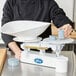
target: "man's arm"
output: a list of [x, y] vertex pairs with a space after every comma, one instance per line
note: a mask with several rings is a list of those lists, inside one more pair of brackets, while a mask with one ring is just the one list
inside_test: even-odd
[[[4, 24], [13, 20], [13, 13], [12, 0], [6, 0], [5, 4], [3, 8], [3, 12], [2, 21], [2, 25], [1, 26], [5, 25]], [[2, 38], [4, 41], [6, 45], [7, 46], [9, 42], [11, 42], [13, 40], [13, 36], [8, 35], [4, 34], [2, 34]]]
[[54, 0], [50, 0], [50, 17], [53, 22], [56, 26], [57, 27], [60, 29], [63, 29], [64, 31], [65, 37], [66, 37], [70, 34], [72, 30], [73, 22], [68, 18], [63, 10], [63, 9], [60, 8]]
[[[12, 2], [16, 0], [7, 0], [4, 6], [3, 11], [2, 23], [2, 27], [5, 23], [12, 21], [13, 21], [13, 4], [12, 6], [13, 3]], [[16, 42], [13, 41], [13, 36], [7, 35], [2, 33], [2, 38], [6, 45], [7, 46], [15, 53], [16, 58], [20, 58], [21, 49], [20, 49], [16, 43]]]
[[21, 55], [21, 50], [16, 43], [16, 42], [13, 41], [13, 42], [8, 43], [9, 48], [11, 48], [11, 50], [15, 53], [15, 57], [18, 59], [20, 59]]

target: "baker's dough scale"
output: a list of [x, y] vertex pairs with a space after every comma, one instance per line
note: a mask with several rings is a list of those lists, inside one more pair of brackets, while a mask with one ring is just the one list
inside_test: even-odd
[[[39, 65], [50, 67], [56, 68], [58, 63], [55, 62], [62, 62], [62, 65], [58, 65], [61, 67], [62, 67], [61, 71], [63, 68], [64, 67], [68, 65], [68, 57], [66, 57], [62, 55], [60, 55], [60, 53], [65, 44], [72, 43], [73, 41], [73, 39], [68, 38], [70, 39], [58, 40], [51, 41], [49, 38], [50, 37], [43, 39], [42, 41], [34, 42], [24, 42], [21, 46], [21, 48], [25, 51], [22, 51], [21, 56], [21, 62], [29, 63]], [[55, 52], [53, 54], [51, 53], [47, 53], [44, 51], [48, 49], [49, 48], [53, 48], [51, 49]], [[31, 50], [31, 49], [35, 49], [40, 50], [39, 52]], [[67, 65], [64, 64], [65, 62], [66, 64]], [[66, 72], [66, 70], [63, 71]], [[63, 65], [63, 67], [61, 66]]]
[[[60, 53], [62, 49], [65, 44], [72, 43], [74, 40], [70, 38], [68, 38], [58, 39], [58, 36], [55, 40], [53, 39], [51, 40], [49, 35], [49, 37], [42, 40], [43, 39], [37, 36], [39, 35], [47, 29], [47, 27], [51, 24], [46, 22], [32, 21], [11, 21], [13, 22], [6, 23], [2, 28], [2, 33], [8, 34], [13, 36], [17, 36], [13, 39], [18, 42], [23, 42], [23, 44], [21, 44], [21, 47], [24, 51], [21, 52], [21, 56], [20, 61], [23, 62], [33, 64], [44, 66], [56, 68], [56, 71], [59, 72], [67, 72], [68, 60], [68, 58], [62, 55], [60, 55]], [[47, 49], [49, 48], [53, 48], [51, 49], [55, 52], [54, 54], [48, 53], [45, 52], [46, 48]], [[39, 51], [34, 51], [30, 49], [36, 49], [40, 51], [38, 52]], [[14, 24], [15, 26], [15, 27], [13, 26]]]

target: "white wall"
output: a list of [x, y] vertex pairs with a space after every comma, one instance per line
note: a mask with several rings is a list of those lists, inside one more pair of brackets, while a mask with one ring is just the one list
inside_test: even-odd
[[75, 31], [76, 29], [76, 0], [75, 0], [74, 5], [75, 3], [74, 10], [74, 17], [75, 27]]
[[74, 4], [74, 0], [55, 0], [59, 5], [62, 9], [63, 8], [66, 13], [66, 14], [73, 22], [73, 11], [74, 7], [73, 9]]

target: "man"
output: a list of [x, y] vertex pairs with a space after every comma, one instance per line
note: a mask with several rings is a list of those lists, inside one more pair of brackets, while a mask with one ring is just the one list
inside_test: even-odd
[[[55, 25], [60, 29], [60, 28], [65, 30], [64, 31], [65, 37], [66, 37], [71, 33], [72, 29], [72, 23], [69, 18], [65, 15], [64, 11], [60, 8], [59, 7], [55, 1], [53, 0], [6, 0], [5, 7], [4, 5], [3, 12], [2, 25], [3, 25], [8, 22], [18, 20], [31, 20], [38, 21], [51, 22], [51, 19]], [[20, 43], [13, 41], [13, 36], [8, 35], [4, 34], [2, 34], [2, 37], [7, 47], [8, 47], [15, 53], [15, 57], [19, 59], [21, 55]], [[43, 38], [50, 36], [48, 35], [52, 34], [50, 32], [51, 30], [49, 26], [48, 28], [44, 33], [39, 36]]]

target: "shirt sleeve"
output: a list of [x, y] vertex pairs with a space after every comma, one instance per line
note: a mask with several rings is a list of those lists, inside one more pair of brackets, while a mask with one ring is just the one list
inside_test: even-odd
[[72, 25], [73, 27], [73, 22], [68, 18], [63, 10], [63, 8], [62, 10], [54, 0], [50, 0], [50, 5], [49, 3], [50, 7], [50, 17], [51, 19], [57, 27], [60, 27], [65, 24], [69, 24], [68, 23]]
[[[3, 10], [2, 22], [1, 26], [5, 25], [4, 24], [13, 20], [13, 15], [12, 4], [12, 0], [6, 0]], [[3, 40], [4, 41], [6, 46], [8, 45], [8, 43], [13, 41], [13, 36], [8, 35], [1, 33], [1, 36]]]

